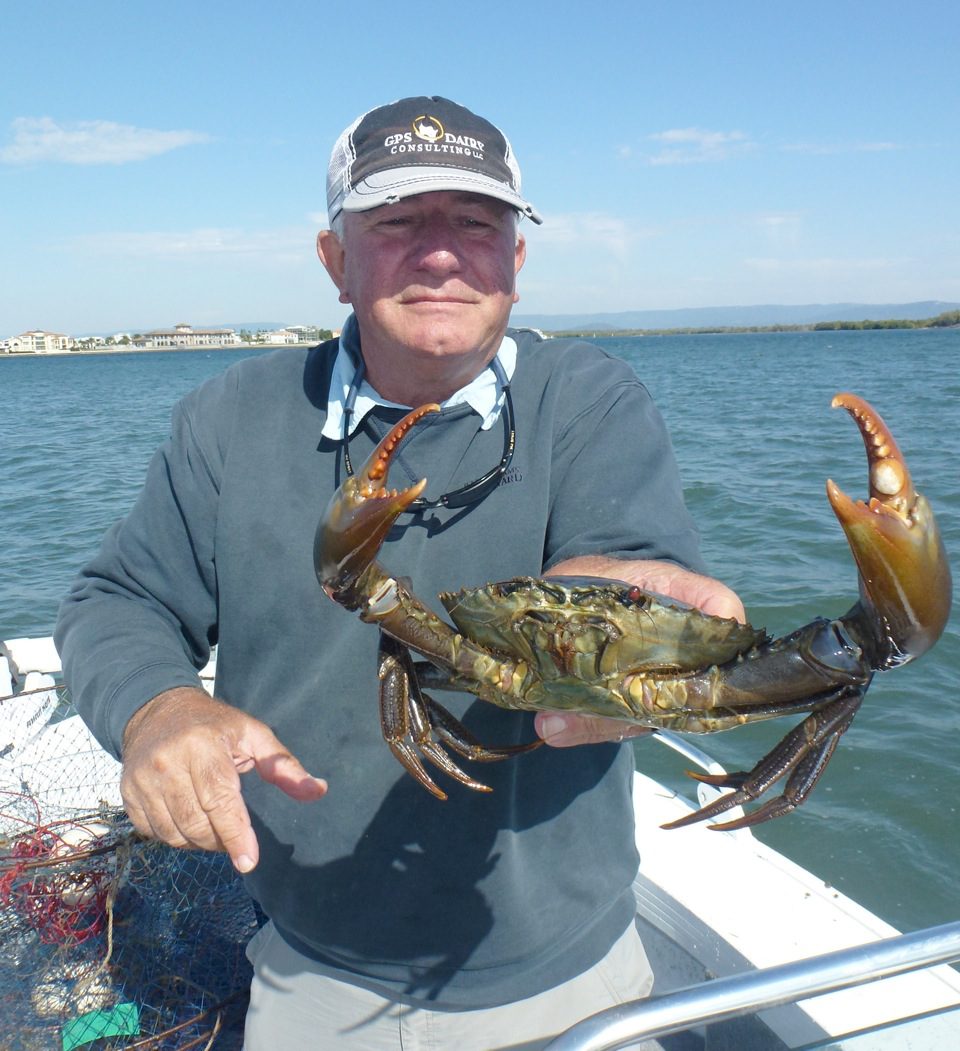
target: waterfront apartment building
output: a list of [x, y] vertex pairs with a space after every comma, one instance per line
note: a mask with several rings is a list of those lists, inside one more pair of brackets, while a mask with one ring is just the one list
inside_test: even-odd
[[260, 338], [264, 342], [271, 345], [295, 345], [301, 342], [301, 336], [299, 332], [293, 329], [278, 329], [280, 330], [267, 331], [260, 333]]
[[72, 340], [66, 335], [39, 330], [31, 331], [0, 341], [0, 352], [9, 353], [25, 353], [36, 354], [65, 352], [69, 350]]
[[190, 325], [181, 323], [169, 330], [154, 330], [134, 337], [130, 343], [137, 349], [216, 346], [226, 346], [237, 345], [242, 341], [233, 329], [195, 329]]

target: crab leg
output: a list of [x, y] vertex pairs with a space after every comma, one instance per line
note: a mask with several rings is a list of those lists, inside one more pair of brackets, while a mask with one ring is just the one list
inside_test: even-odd
[[847, 730], [860, 706], [866, 687], [859, 689], [842, 689], [839, 696], [827, 702], [796, 727], [751, 770], [714, 775], [688, 771], [688, 775], [700, 782], [734, 790], [693, 813], [662, 826], [666, 829], [675, 829], [714, 817], [759, 798], [777, 781], [789, 774], [783, 793], [741, 818], [708, 826], [714, 830], [734, 830], [755, 825], [790, 812], [804, 802], [824, 771], [843, 733]]
[[543, 742], [539, 740], [523, 745], [492, 748], [483, 746], [443, 706], [421, 691], [408, 649], [381, 631], [379, 652], [380, 706], [383, 736], [397, 759], [420, 784], [438, 798], [444, 800], [448, 797], [434, 782], [420, 760], [421, 754], [455, 780], [477, 791], [490, 792], [489, 786], [475, 780], [456, 765], [434, 736], [463, 757], [479, 761], [496, 761], [512, 757], [540, 746]]

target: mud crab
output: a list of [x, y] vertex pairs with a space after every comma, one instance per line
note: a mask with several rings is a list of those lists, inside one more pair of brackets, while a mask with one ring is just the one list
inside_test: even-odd
[[[424, 688], [464, 690], [505, 709], [570, 709], [688, 732], [710, 733], [757, 720], [809, 712], [750, 772], [692, 776], [731, 791], [668, 828], [714, 817], [758, 798], [785, 777], [783, 792], [742, 817], [710, 827], [739, 828], [786, 814], [806, 800], [855, 715], [875, 671], [896, 667], [925, 653], [942, 634], [951, 608], [951, 577], [936, 521], [925, 498], [915, 490], [904, 458], [879, 414], [863, 399], [845, 392], [833, 398], [833, 407], [844, 407], [859, 425], [869, 464], [869, 500], [855, 502], [828, 480], [827, 496], [846, 534], [860, 574], [860, 600], [839, 620], [818, 619], [777, 640], [748, 624], [714, 617], [634, 586], [606, 580], [520, 578], [439, 596], [457, 629], [448, 625], [375, 560], [394, 520], [424, 490], [425, 480], [401, 491], [386, 489], [387, 473], [400, 441], [435, 405], [421, 406], [394, 426], [356, 476], [347, 478], [335, 493], [318, 528], [313, 552], [318, 580], [331, 598], [382, 630], [379, 663], [381, 720], [385, 739], [400, 762], [429, 792], [447, 798], [427, 772], [421, 756], [472, 789], [489, 790], [460, 769], [447, 750], [471, 759], [501, 759], [534, 746], [489, 749], [476, 740]], [[428, 659], [414, 665], [409, 649]]]

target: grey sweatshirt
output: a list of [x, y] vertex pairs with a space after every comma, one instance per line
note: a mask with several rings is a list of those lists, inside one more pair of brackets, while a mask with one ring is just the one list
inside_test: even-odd
[[[261, 861], [245, 881], [286, 939], [335, 975], [441, 1008], [477, 1008], [531, 996], [579, 973], [601, 957], [630, 921], [637, 860], [632, 835], [631, 750], [613, 745], [538, 750], [514, 760], [470, 768], [495, 791], [484, 795], [448, 782], [449, 801], [432, 798], [400, 767], [382, 741], [377, 710], [376, 631], [330, 601], [316, 583], [311, 552], [317, 522], [342, 475], [340, 444], [321, 437], [336, 340], [308, 350], [284, 350], [238, 363], [185, 398], [174, 411], [171, 437], [154, 456], [141, 496], [127, 518], [112, 529], [62, 605], [56, 635], [72, 697], [101, 743], [118, 756], [127, 719], [150, 698], [171, 687], [200, 684], [196, 671], [218, 643], [217, 696], [266, 722], [312, 773], [329, 780], [329, 795], [311, 805], [295, 802], [251, 772], [243, 776], [244, 794], [260, 844]], [[496, 491], [474, 508], [403, 516], [379, 556], [389, 572], [411, 578], [415, 592], [441, 612], [436, 592], [544, 570], [571, 556], [597, 553], [666, 560], [701, 570], [695, 530], [687, 514], [668, 436], [647, 392], [627, 365], [589, 344], [515, 332], [519, 358], [513, 380], [517, 442], [513, 466]], [[478, 416], [464, 404], [425, 419], [406, 440], [392, 476], [398, 486], [426, 475], [430, 497], [474, 479], [492, 467], [501, 455], [502, 427], [480, 432]], [[532, 715], [501, 710], [469, 696], [446, 694], [442, 699], [485, 744], [510, 744], [533, 740]], [[377, 408], [350, 442], [356, 468], [400, 412]]]

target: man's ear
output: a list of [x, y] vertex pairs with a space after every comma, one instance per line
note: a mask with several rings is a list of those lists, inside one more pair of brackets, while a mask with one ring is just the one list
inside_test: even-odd
[[[523, 266], [526, 258], [526, 244], [525, 239], [522, 234], [518, 234], [515, 249], [515, 276], [519, 273]], [[513, 303], [519, 302], [520, 297], [515, 287], [513, 295]]]
[[332, 230], [321, 230], [317, 236], [317, 253], [320, 260], [333, 282], [339, 290], [339, 302], [346, 304], [350, 302], [349, 292], [346, 287], [345, 266], [345, 249], [339, 237]]

